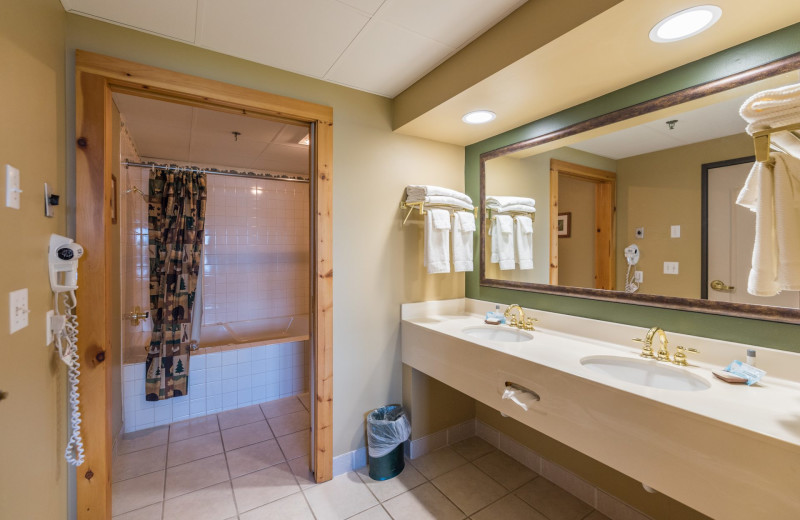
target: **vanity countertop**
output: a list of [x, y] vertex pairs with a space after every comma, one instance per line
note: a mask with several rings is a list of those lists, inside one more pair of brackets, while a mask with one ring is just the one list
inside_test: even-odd
[[[696, 347], [701, 353], [690, 355], [688, 367], [678, 367], [702, 378], [710, 384], [710, 388], [698, 391], [665, 390], [631, 383], [593, 371], [581, 364], [580, 360], [586, 356], [607, 355], [639, 360], [640, 347], [630, 339], [643, 336], [648, 331], [643, 328], [528, 309], [524, 313], [539, 319], [531, 340], [515, 343], [476, 338], [463, 332], [464, 328], [477, 326], [509, 328], [508, 325], [483, 325], [485, 312], [496, 309], [494, 303], [465, 299], [409, 304], [403, 305], [402, 318], [404, 323], [512, 356], [649, 400], [731, 427], [792, 450], [800, 449], [800, 384], [787, 376], [800, 377], [800, 355], [793, 353], [674, 333], [666, 331], [672, 353], [677, 345]], [[714, 376], [710, 371], [722, 368], [734, 359], [744, 360], [747, 348], [756, 348], [759, 367], [767, 371], [767, 375], [758, 383], [752, 386], [725, 383]], [[652, 360], [652, 363], [673, 365]]]

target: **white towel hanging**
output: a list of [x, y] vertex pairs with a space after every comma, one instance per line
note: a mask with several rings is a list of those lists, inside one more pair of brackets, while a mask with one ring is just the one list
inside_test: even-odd
[[442, 209], [427, 209], [425, 215], [424, 252], [424, 264], [427, 268], [427, 272], [431, 274], [446, 273], [450, 272], [450, 265], [449, 238], [451, 225], [450, 224], [450, 215], [449, 211]]
[[531, 218], [523, 215], [514, 217], [515, 225], [515, 243], [516, 259], [520, 270], [530, 270], [534, 268], [533, 259], [533, 224]]
[[454, 212], [452, 239], [454, 272], [464, 272], [473, 271], [474, 267], [473, 258], [473, 242], [474, 232], [476, 228], [474, 217], [471, 213], [460, 211]]

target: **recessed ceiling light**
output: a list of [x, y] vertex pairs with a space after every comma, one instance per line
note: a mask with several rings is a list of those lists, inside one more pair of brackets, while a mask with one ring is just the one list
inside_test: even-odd
[[707, 29], [719, 20], [722, 12], [719, 7], [712, 5], [702, 5], [683, 10], [673, 14], [662, 20], [651, 29], [649, 36], [652, 41], [662, 43], [677, 41], [683, 39], [693, 36]]
[[304, 137], [299, 141], [298, 140], [298, 144], [303, 145], [309, 146], [310, 144], [310, 134], [308, 134]]
[[496, 114], [494, 112], [486, 110], [476, 110], [466, 114], [462, 117], [462, 121], [469, 124], [480, 124], [488, 122], [493, 120], [496, 118]]

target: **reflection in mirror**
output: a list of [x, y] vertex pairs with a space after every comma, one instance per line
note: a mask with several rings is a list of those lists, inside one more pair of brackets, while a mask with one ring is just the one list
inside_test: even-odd
[[[745, 131], [746, 124], [739, 115], [739, 107], [753, 93], [799, 82], [800, 78], [796, 70], [640, 116], [591, 129], [586, 132], [526, 148], [513, 145], [484, 155], [482, 169], [484, 195], [513, 195], [535, 199], [537, 212], [533, 225], [533, 269], [501, 269], [499, 263], [492, 263], [492, 239], [482, 236], [485, 259], [483, 282], [509, 282], [508, 287], [523, 288], [526, 284], [607, 290], [648, 295], [800, 308], [798, 291], [785, 291], [773, 299], [747, 294], [747, 281], [754, 241], [755, 213], [734, 204], [753, 163], [753, 140]], [[485, 229], [494, 231], [494, 224], [488, 221]], [[569, 214], [569, 229], [564, 228]]]

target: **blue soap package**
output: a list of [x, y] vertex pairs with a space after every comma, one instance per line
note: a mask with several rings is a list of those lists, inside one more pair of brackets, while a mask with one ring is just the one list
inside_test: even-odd
[[747, 380], [746, 384], [749, 386], [759, 381], [766, 373], [765, 371], [737, 360], [733, 360], [725, 369], [725, 371], [735, 375], [746, 379]]

